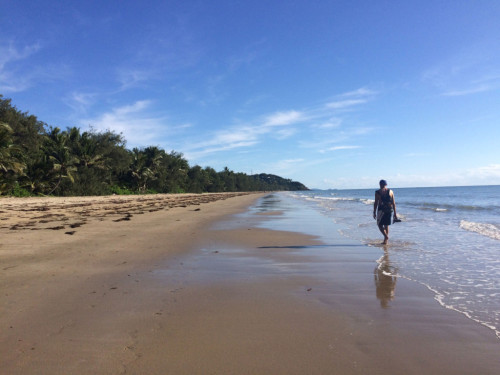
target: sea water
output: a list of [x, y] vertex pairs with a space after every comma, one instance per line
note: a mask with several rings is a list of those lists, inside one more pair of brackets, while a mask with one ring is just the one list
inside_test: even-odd
[[472, 187], [394, 188], [398, 216], [403, 222], [391, 224], [389, 245], [385, 248], [381, 244], [383, 238], [373, 218], [374, 189], [362, 190], [316, 190], [286, 193], [290, 199], [299, 200], [325, 215], [337, 224], [342, 235], [370, 246], [381, 246], [381, 256], [378, 261], [381, 271], [388, 276], [405, 278], [422, 284], [434, 293], [436, 301], [446, 308], [454, 310], [491, 329], [500, 337], [500, 186], [478, 186]]

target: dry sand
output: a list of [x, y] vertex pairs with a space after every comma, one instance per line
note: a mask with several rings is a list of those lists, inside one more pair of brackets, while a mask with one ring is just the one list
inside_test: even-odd
[[[318, 239], [299, 233], [260, 229], [255, 224], [270, 217], [279, 217], [280, 212], [269, 212], [265, 215], [237, 216], [263, 194], [206, 194], [200, 195], [29, 199], [0, 199], [0, 290], [2, 301], [0, 315], [0, 374], [405, 374], [498, 374], [499, 342], [465, 317], [437, 306], [425, 291], [409, 282], [398, 281], [399, 309], [387, 319], [388, 310], [373, 307], [373, 301], [364, 300], [363, 284], [341, 282], [353, 272], [364, 272], [365, 264], [355, 265], [348, 269], [342, 261], [331, 267], [340, 280], [333, 285], [322, 284], [304, 264], [310, 259], [299, 251], [302, 247], [323, 245]], [[363, 251], [362, 246], [351, 251]]]

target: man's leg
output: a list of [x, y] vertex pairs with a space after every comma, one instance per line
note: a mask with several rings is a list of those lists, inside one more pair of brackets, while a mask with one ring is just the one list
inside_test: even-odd
[[378, 227], [380, 231], [383, 235], [384, 236], [384, 240], [383, 244], [387, 244], [388, 238], [388, 226], [386, 225], [378, 225]]

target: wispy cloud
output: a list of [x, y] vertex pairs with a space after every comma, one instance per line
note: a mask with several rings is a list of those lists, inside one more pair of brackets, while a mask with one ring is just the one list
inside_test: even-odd
[[[361, 146], [338, 144], [369, 133], [373, 129], [366, 127], [340, 128], [344, 121], [343, 116], [337, 116], [337, 109], [351, 107], [364, 103], [372, 99], [376, 92], [365, 88], [356, 90], [338, 95], [335, 102], [330, 101], [318, 107], [280, 111], [258, 117], [253, 121], [243, 124], [229, 126], [219, 130], [207, 139], [197, 142], [193, 142], [185, 147], [187, 155], [195, 159], [202, 158], [217, 152], [252, 147], [271, 138], [279, 141], [290, 140], [298, 147], [310, 148], [320, 152], [334, 151], [360, 148]], [[308, 134], [303, 138], [296, 138], [301, 134]]]
[[297, 169], [298, 166], [305, 162], [305, 159], [301, 158], [297, 158], [293, 159], [287, 159], [276, 161], [271, 163], [266, 166], [266, 170], [270, 172], [267, 173], [283, 174], [290, 175], [290, 172]]
[[328, 148], [328, 151], [348, 150], [353, 149], [357, 149], [361, 148], [361, 146], [349, 145], [342, 145], [338, 146], [335, 146]]
[[304, 120], [304, 113], [299, 111], [292, 110], [285, 112], [278, 112], [268, 116], [264, 118], [263, 126], [266, 127], [281, 126], [293, 124]]
[[229, 72], [235, 72], [247, 67], [255, 63], [258, 58], [262, 55], [262, 50], [266, 43], [266, 39], [261, 39], [256, 42], [249, 45], [243, 48], [242, 51], [237, 52], [228, 58], [227, 64]]
[[0, 90], [4, 92], [18, 92], [23, 91], [30, 87], [35, 77], [34, 70], [32, 69], [24, 71], [21, 71], [19, 67], [19, 62], [27, 59], [34, 54], [38, 52], [41, 48], [39, 44], [35, 44], [19, 48], [11, 42], [3, 44], [0, 44]]
[[266, 163], [264, 170], [268, 173], [272, 173], [280, 175], [285, 175], [290, 177], [297, 176], [301, 174], [301, 172], [312, 168], [318, 165], [327, 164], [331, 162], [331, 158], [315, 158], [311, 159], [307, 158], [292, 158], [288, 159], [279, 160], [274, 162]]
[[307, 138], [301, 139], [298, 144], [300, 148], [312, 149], [322, 154], [335, 151], [359, 148], [363, 146], [348, 144], [351, 142], [359, 142], [361, 138], [372, 133], [375, 128], [367, 127], [354, 127], [342, 129], [344, 128], [330, 130], [330, 133], [325, 133], [324, 130]]
[[365, 99], [352, 99], [348, 100], [340, 100], [328, 103], [326, 105], [327, 108], [336, 109], [343, 109], [348, 108], [362, 104], [366, 103], [368, 101]]
[[306, 138], [299, 140], [299, 146], [305, 148], [313, 149], [320, 153], [358, 148], [362, 147], [349, 145], [350, 142], [357, 142], [356, 138], [369, 134], [374, 130], [373, 127], [361, 126], [358, 124], [354, 125], [350, 119], [351, 115], [357, 111], [362, 109], [364, 104], [372, 102], [380, 92], [362, 86], [361, 88], [343, 93], [337, 95], [328, 101], [318, 110], [314, 110], [314, 116], [310, 115], [310, 119], [315, 117], [320, 120], [310, 125], [311, 134]]
[[41, 47], [39, 43], [19, 48], [18, 48], [11, 42], [8, 43], [0, 44], [0, 70], [3, 70], [7, 64], [17, 61], [26, 59], [27, 58], [40, 50]]
[[482, 84], [484, 85], [475, 86], [460, 90], [453, 90], [444, 92], [440, 95], [445, 96], [464, 96], [468, 95], [481, 93], [490, 91], [495, 90], [500, 88], [500, 85], [488, 85]]
[[340, 110], [349, 109], [366, 103], [370, 101], [379, 92], [366, 88], [360, 88], [355, 90], [343, 93], [336, 96], [333, 101], [331, 101], [326, 104], [326, 108], [334, 110]]
[[153, 103], [148, 100], [141, 100], [129, 105], [117, 107], [94, 118], [85, 119], [80, 122], [83, 128], [90, 126], [95, 129], [101, 131], [112, 130], [123, 135], [131, 147], [142, 147], [150, 145], [161, 145], [167, 135], [190, 126], [188, 124], [177, 126], [169, 126], [166, 116], [155, 114], [151, 108]]
[[262, 130], [251, 126], [240, 126], [216, 131], [212, 136], [207, 139], [203, 140], [196, 139], [195, 142], [191, 141], [183, 146], [183, 149], [188, 159], [199, 159], [218, 152], [231, 150], [250, 147], [257, 144], [261, 134], [263, 134]]
[[117, 78], [120, 85], [120, 90], [125, 90], [138, 87], [142, 85], [149, 80], [154, 77], [155, 74], [153, 68], [144, 69], [134, 68], [129, 68], [121, 67], [117, 69]]
[[77, 116], [81, 116], [82, 114], [86, 114], [88, 108], [92, 106], [98, 98], [99, 94], [87, 92], [88, 93], [82, 92], [74, 91], [64, 98], [63, 102], [73, 110]]
[[500, 183], [500, 164], [490, 164], [490, 165], [478, 167], [479, 168], [471, 169], [467, 170], [466, 174], [469, 176], [479, 178], [483, 182], [489, 184], [496, 184]]
[[281, 111], [266, 115], [256, 119], [253, 123], [230, 126], [217, 131], [207, 140], [196, 142], [186, 146], [186, 155], [194, 159], [198, 159], [217, 152], [250, 147], [262, 142], [264, 138], [271, 137], [279, 140], [283, 140], [292, 136], [296, 133], [294, 126], [299, 123], [305, 121], [305, 113], [295, 110]]
[[416, 158], [423, 157], [431, 155], [430, 153], [422, 152], [411, 152], [403, 155], [404, 157], [411, 158]]
[[367, 97], [376, 95], [379, 92], [363, 87], [358, 89], [344, 93], [339, 95], [339, 97]]
[[464, 50], [424, 71], [421, 76], [422, 81], [431, 85], [440, 91], [441, 96], [455, 97], [460, 96], [472, 95], [500, 89], [500, 71], [498, 67], [498, 56], [495, 54], [497, 50], [496, 45], [479, 45], [465, 47]]
[[71, 73], [70, 69], [65, 65], [61, 63], [54, 64], [54, 63], [44, 65], [33, 63], [32, 58], [43, 48], [38, 43], [22, 47], [18, 47], [12, 42], [0, 44], [0, 91], [4, 92], [22, 92], [42, 82], [48, 82], [66, 79]]
[[338, 118], [331, 118], [319, 123], [315, 123], [311, 125], [312, 128], [325, 130], [329, 130], [333, 129], [338, 128], [340, 127], [343, 121], [342, 119]]

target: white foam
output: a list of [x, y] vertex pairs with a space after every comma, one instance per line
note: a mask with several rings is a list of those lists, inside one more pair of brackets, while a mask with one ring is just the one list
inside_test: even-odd
[[336, 201], [355, 201], [355, 198], [341, 197], [314, 197], [319, 200]]
[[[399, 276], [408, 280], [414, 281], [424, 286], [435, 294], [434, 298], [439, 304], [445, 308], [458, 312], [464, 315], [468, 318], [494, 331], [498, 339], [500, 339], [500, 331], [494, 323], [490, 322], [486, 322], [482, 320], [475, 318], [470, 312], [466, 311], [462, 308], [459, 308], [445, 302], [445, 293], [439, 292], [438, 290], [423, 282], [415, 280], [409, 277]], [[471, 303], [471, 301], [467, 301], [466, 304]]]
[[460, 228], [469, 231], [473, 232], [489, 237], [493, 239], [500, 240], [500, 228], [492, 224], [486, 223], [479, 223], [462, 220], [460, 223]]
[[361, 199], [361, 202], [364, 204], [369, 205], [373, 205], [375, 202], [375, 200], [371, 199]]

